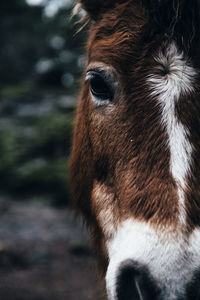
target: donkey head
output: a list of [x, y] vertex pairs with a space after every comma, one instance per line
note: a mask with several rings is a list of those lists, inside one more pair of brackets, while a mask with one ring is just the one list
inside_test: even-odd
[[71, 159], [71, 186], [72, 194], [78, 210], [82, 213], [92, 233], [98, 256], [99, 265], [105, 275], [108, 299], [114, 300], [145, 299], [177, 300], [182, 299], [200, 299], [200, 188], [199, 184], [200, 166], [200, 81], [199, 73], [200, 61], [199, 0], [173, 0], [82, 0], [81, 5], [86, 11], [90, 20], [89, 40], [87, 46], [87, 63], [80, 100], [77, 111]]

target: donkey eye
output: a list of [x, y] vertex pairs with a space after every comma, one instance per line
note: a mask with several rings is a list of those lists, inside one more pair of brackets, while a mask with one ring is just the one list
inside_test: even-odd
[[86, 80], [87, 79], [88, 79], [90, 83], [90, 90], [94, 101], [98, 102], [97, 104], [101, 105], [106, 104], [111, 101], [113, 100], [113, 98], [114, 94], [112, 85], [109, 79], [104, 76], [102, 74], [95, 71], [89, 71], [87, 74]]
[[110, 89], [106, 82], [99, 75], [95, 75], [90, 81], [90, 89], [92, 94], [97, 97], [103, 100], [106, 100], [111, 98], [112, 96]]

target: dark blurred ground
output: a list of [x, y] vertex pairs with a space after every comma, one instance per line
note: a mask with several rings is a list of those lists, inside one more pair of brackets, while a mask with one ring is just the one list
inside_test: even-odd
[[5, 208], [0, 217], [0, 300], [7, 300], [98, 300], [103, 299], [103, 293], [100, 288], [100, 282], [97, 275], [94, 258], [88, 245], [88, 237], [79, 222], [75, 221], [72, 213], [69, 209], [58, 210], [39, 204], [14, 203], [8, 200], [5, 202]]

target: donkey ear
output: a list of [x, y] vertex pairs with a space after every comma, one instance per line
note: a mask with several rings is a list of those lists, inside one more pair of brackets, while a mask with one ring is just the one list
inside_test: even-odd
[[81, 6], [87, 13], [90, 18], [96, 20], [94, 19], [98, 19], [99, 15], [104, 12], [108, 9], [112, 7], [114, 5], [115, 1], [111, 0], [78, 0], [78, 4], [82, 5]]

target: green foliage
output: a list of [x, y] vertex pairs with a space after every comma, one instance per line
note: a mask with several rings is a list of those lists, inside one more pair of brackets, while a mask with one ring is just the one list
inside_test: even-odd
[[[57, 205], [69, 201], [68, 182], [67, 170], [68, 166], [67, 162], [69, 156], [73, 124], [73, 107], [61, 110], [58, 102], [49, 112], [38, 115], [31, 110], [32, 116], [26, 115], [19, 116], [14, 112], [14, 116], [5, 118], [0, 120], [0, 133], [1, 137], [0, 142], [0, 172], [1, 192], [9, 192], [9, 194], [30, 197], [37, 196], [41, 198], [41, 195], [48, 195], [49, 199], [53, 201], [57, 200]], [[41, 97], [41, 101], [37, 101], [36, 104], [39, 108], [43, 101]], [[25, 105], [22, 100], [22, 110]], [[24, 94], [24, 97], [28, 99], [28, 95]], [[27, 103], [34, 104], [31, 101]]]
[[65, 74], [79, 76], [81, 70], [79, 60], [82, 53], [82, 49], [84, 34], [75, 35], [74, 21], [71, 20], [72, 7], [61, 9], [51, 18], [44, 15], [44, 8], [41, 6], [28, 6], [25, 1], [3, 1], [0, 5], [1, 16], [0, 25], [1, 42], [0, 53], [0, 60], [1, 64], [0, 73], [0, 88], [8, 84], [20, 83], [25, 79], [34, 79], [43, 84], [57, 86], [62, 86], [63, 82], [62, 78]]
[[1, 132], [0, 147], [0, 172], [3, 176], [3, 173], [6, 173], [13, 168], [14, 164], [16, 163], [20, 153], [20, 149], [18, 147], [18, 140], [17, 142], [18, 137], [16, 133], [16, 132], [11, 131], [7, 130], [9, 131]]
[[0, 2], [0, 29], [1, 37], [0, 60], [0, 168], [0, 193], [29, 198], [47, 198], [58, 204], [69, 202], [68, 181], [68, 165], [72, 133], [75, 102], [75, 96], [78, 86], [78, 79], [81, 75], [84, 58], [83, 51], [85, 36], [83, 32], [77, 35], [74, 23], [71, 19], [72, 7], [61, 8], [51, 17], [45, 15], [43, 6], [30, 6], [23, 0], [11, 0]]
[[52, 160], [46, 160], [43, 158], [36, 158], [28, 161], [15, 170], [15, 174], [18, 182], [16, 188], [18, 189], [23, 188], [24, 193], [30, 195], [31, 192], [31, 198], [35, 195], [47, 195], [51, 201], [55, 201], [55, 198], [58, 204], [62, 204], [68, 200], [67, 183], [66, 173], [67, 167], [67, 161], [65, 158], [61, 158]]

